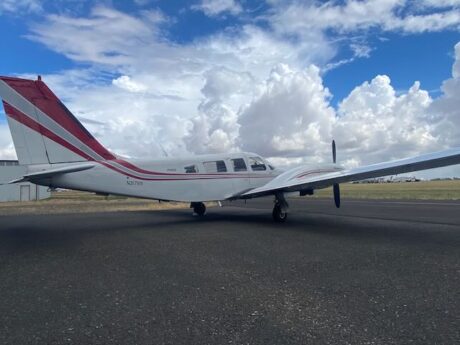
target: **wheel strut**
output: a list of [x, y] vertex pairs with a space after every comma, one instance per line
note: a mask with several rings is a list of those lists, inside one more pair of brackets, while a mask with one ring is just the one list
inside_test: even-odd
[[285, 222], [287, 218], [288, 213], [288, 209], [289, 207], [287, 201], [286, 201], [283, 193], [277, 193], [275, 197], [275, 203], [272, 214], [273, 219], [277, 222]]

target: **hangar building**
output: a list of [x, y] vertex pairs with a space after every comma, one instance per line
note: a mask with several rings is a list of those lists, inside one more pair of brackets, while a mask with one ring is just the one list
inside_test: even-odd
[[[44, 199], [51, 197], [47, 187], [40, 186], [27, 182], [22, 183], [1, 185], [0, 186], [0, 202], [11, 201], [28, 201]], [[18, 161], [12, 160], [0, 160], [0, 184], [6, 183], [19, 178], [25, 174], [26, 170], [25, 166], [19, 165]]]

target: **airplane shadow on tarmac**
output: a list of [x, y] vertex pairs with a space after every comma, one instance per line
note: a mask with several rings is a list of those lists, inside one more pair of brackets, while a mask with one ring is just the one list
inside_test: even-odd
[[86, 236], [126, 236], [127, 232], [131, 233], [140, 231], [174, 233], [198, 231], [274, 231], [281, 237], [291, 232], [317, 234], [324, 236], [344, 237], [358, 240], [389, 241], [416, 245], [435, 244], [457, 247], [460, 242], [460, 234], [458, 227], [371, 218], [346, 217], [332, 215], [301, 213], [292, 213], [286, 223], [275, 223], [271, 217], [271, 210], [251, 209], [243, 209], [232, 207], [210, 208], [204, 217], [192, 216], [191, 210], [175, 210], [80, 214], [36, 215], [6, 216], [2, 218], [2, 228], [0, 232], [0, 253], [5, 251], [27, 250], [44, 247], [49, 248], [55, 247], [78, 246]]

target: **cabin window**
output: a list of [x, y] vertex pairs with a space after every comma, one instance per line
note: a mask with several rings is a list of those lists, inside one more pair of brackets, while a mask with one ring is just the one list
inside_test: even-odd
[[194, 165], [190, 165], [185, 167], [184, 166], [185, 173], [197, 173], [198, 171], [197, 167]]
[[246, 171], [247, 171], [246, 163], [245, 163], [244, 159], [241, 158], [231, 159], [233, 165], [233, 169], [235, 172]]
[[207, 173], [226, 172], [227, 170], [227, 168], [224, 161], [220, 160], [221, 161], [217, 161], [205, 162], [203, 163], [205, 170]]
[[253, 171], [264, 171], [267, 169], [263, 161], [260, 157], [250, 157], [249, 159], [249, 163]]

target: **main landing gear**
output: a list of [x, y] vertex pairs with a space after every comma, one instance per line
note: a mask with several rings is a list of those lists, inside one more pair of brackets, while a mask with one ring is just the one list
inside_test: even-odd
[[193, 208], [193, 211], [195, 215], [201, 216], [205, 215], [206, 211], [206, 207], [204, 203], [200, 202], [193, 202], [190, 204], [190, 208]]
[[285, 222], [287, 218], [288, 212], [288, 207], [289, 207], [287, 202], [285, 199], [284, 194], [280, 193], [281, 194], [276, 194], [275, 199], [275, 203], [272, 214], [273, 218], [276, 222]]

